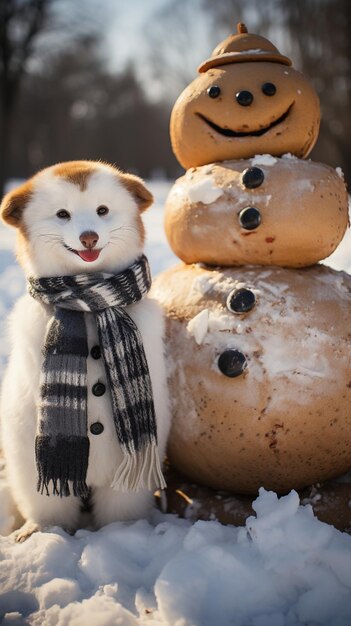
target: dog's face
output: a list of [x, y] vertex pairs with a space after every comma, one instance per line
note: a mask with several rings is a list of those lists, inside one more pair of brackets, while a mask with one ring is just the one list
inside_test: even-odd
[[116, 272], [129, 266], [142, 252], [144, 237], [144, 230], [140, 215], [152, 202], [152, 196], [138, 177], [124, 173], [106, 164], [84, 161], [57, 164], [42, 171], [19, 188], [6, 195], [1, 205], [1, 214], [4, 221], [18, 228], [18, 258], [27, 273], [38, 277], [43, 276], [72, 275], [95, 271]]

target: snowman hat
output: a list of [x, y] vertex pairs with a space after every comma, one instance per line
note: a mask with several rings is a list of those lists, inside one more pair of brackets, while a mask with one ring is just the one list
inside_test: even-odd
[[237, 23], [237, 33], [229, 36], [214, 49], [210, 58], [205, 61], [199, 66], [198, 71], [200, 73], [206, 72], [209, 68], [216, 67], [235, 62], [266, 61], [278, 63], [286, 65], [292, 65], [292, 61], [287, 57], [281, 54], [277, 48], [267, 39], [258, 35], [249, 34], [244, 23]]

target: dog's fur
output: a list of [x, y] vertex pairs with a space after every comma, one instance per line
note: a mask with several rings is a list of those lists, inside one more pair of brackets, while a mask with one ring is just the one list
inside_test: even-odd
[[[41, 171], [21, 187], [7, 194], [0, 207], [3, 220], [17, 228], [17, 256], [27, 276], [41, 277], [96, 272], [116, 273], [126, 268], [143, 252], [144, 230], [140, 214], [154, 199], [138, 177], [123, 173], [108, 164], [80, 161], [59, 164]], [[8, 478], [14, 499], [26, 523], [17, 534], [17, 540], [23, 540], [34, 531], [52, 525], [59, 525], [72, 532], [81, 525], [81, 500], [75, 496], [63, 497], [42, 495], [36, 491], [37, 473], [35, 464], [34, 445], [37, 426], [37, 407], [39, 400], [39, 377], [43, 358], [42, 352], [47, 326], [53, 311], [25, 294], [17, 303], [10, 318], [11, 352], [2, 388], [1, 401], [2, 439]], [[91, 489], [92, 518], [95, 528], [117, 520], [134, 519], [147, 514], [153, 500], [153, 494], [146, 491], [123, 493], [113, 490], [110, 485], [122, 455], [113, 423], [109, 393], [97, 398], [91, 394], [91, 387], [97, 381], [107, 382], [101, 359], [95, 360], [89, 355], [87, 362], [88, 385], [88, 432], [90, 447], [87, 482]], [[164, 455], [169, 423], [165, 369], [163, 359], [163, 318], [157, 303], [148, 297], [126, 309], [137, 325], [142, 336], [152, 382], [157, 423], [160, 460]], [[86, 249], [79, 238], [86, 231], [98, 234], [98, 240], [94, 247], [102, 250], [95, 261], [84, 261], [76, 252]], [[85, 314], [89, 349], [98, 343], [97, 334], [92, 314]], [[99, 421], [105, 426], [102, 435], [92, 435], [89, 430], [89, 424]], [[98, 215], [96, 209], [102, 205], [110, 209], [106, 215]], [[69, 211], [70, 218], [59, 218], [56, 213], [61, 210]]]

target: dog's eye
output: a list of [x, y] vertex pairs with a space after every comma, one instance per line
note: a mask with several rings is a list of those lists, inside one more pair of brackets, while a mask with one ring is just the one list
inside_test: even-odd
[[108, 207], [104, 206], [106, 205], [102, 205], [98, 207], [96, 211], [99, 216], [103, 216], [107, 214], [109, 211]]
[[62, 209], [58, 211], [57, 210], [56, 216], [61, 219], [70, 219], [70, 213], [66, 210]]

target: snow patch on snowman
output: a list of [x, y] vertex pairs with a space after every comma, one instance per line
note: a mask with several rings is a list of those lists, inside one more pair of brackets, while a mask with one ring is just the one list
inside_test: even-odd
[[187, 325], [187, 329], [189, 333], [193, 336], [197, 344], [200, 345], [203, 341], [208, 329], [209, 313], [208, 309], [204, 309], [189, 321]]
[[251, 161], [251, 163], [252, 167], [260, 165], [263, 166], [267, 166], [269, 167], [275, 165], [277, 162], [277, 158], [269, 154], [264, 154], [262, 155], [256, 155]]
[[224, 194], [223, 189], [216, 187], [212, 179], [213, 178], [206, 178], [192, 185], [188, 189], [188, 194], [190, 201], [195, 203], [200, 202], [204, 204], [210, 204], [214, 202]]
[[343, 171], [341, 167], [336, 167], [335, 170], [340, 179], [344, 181], [345, 179]]

